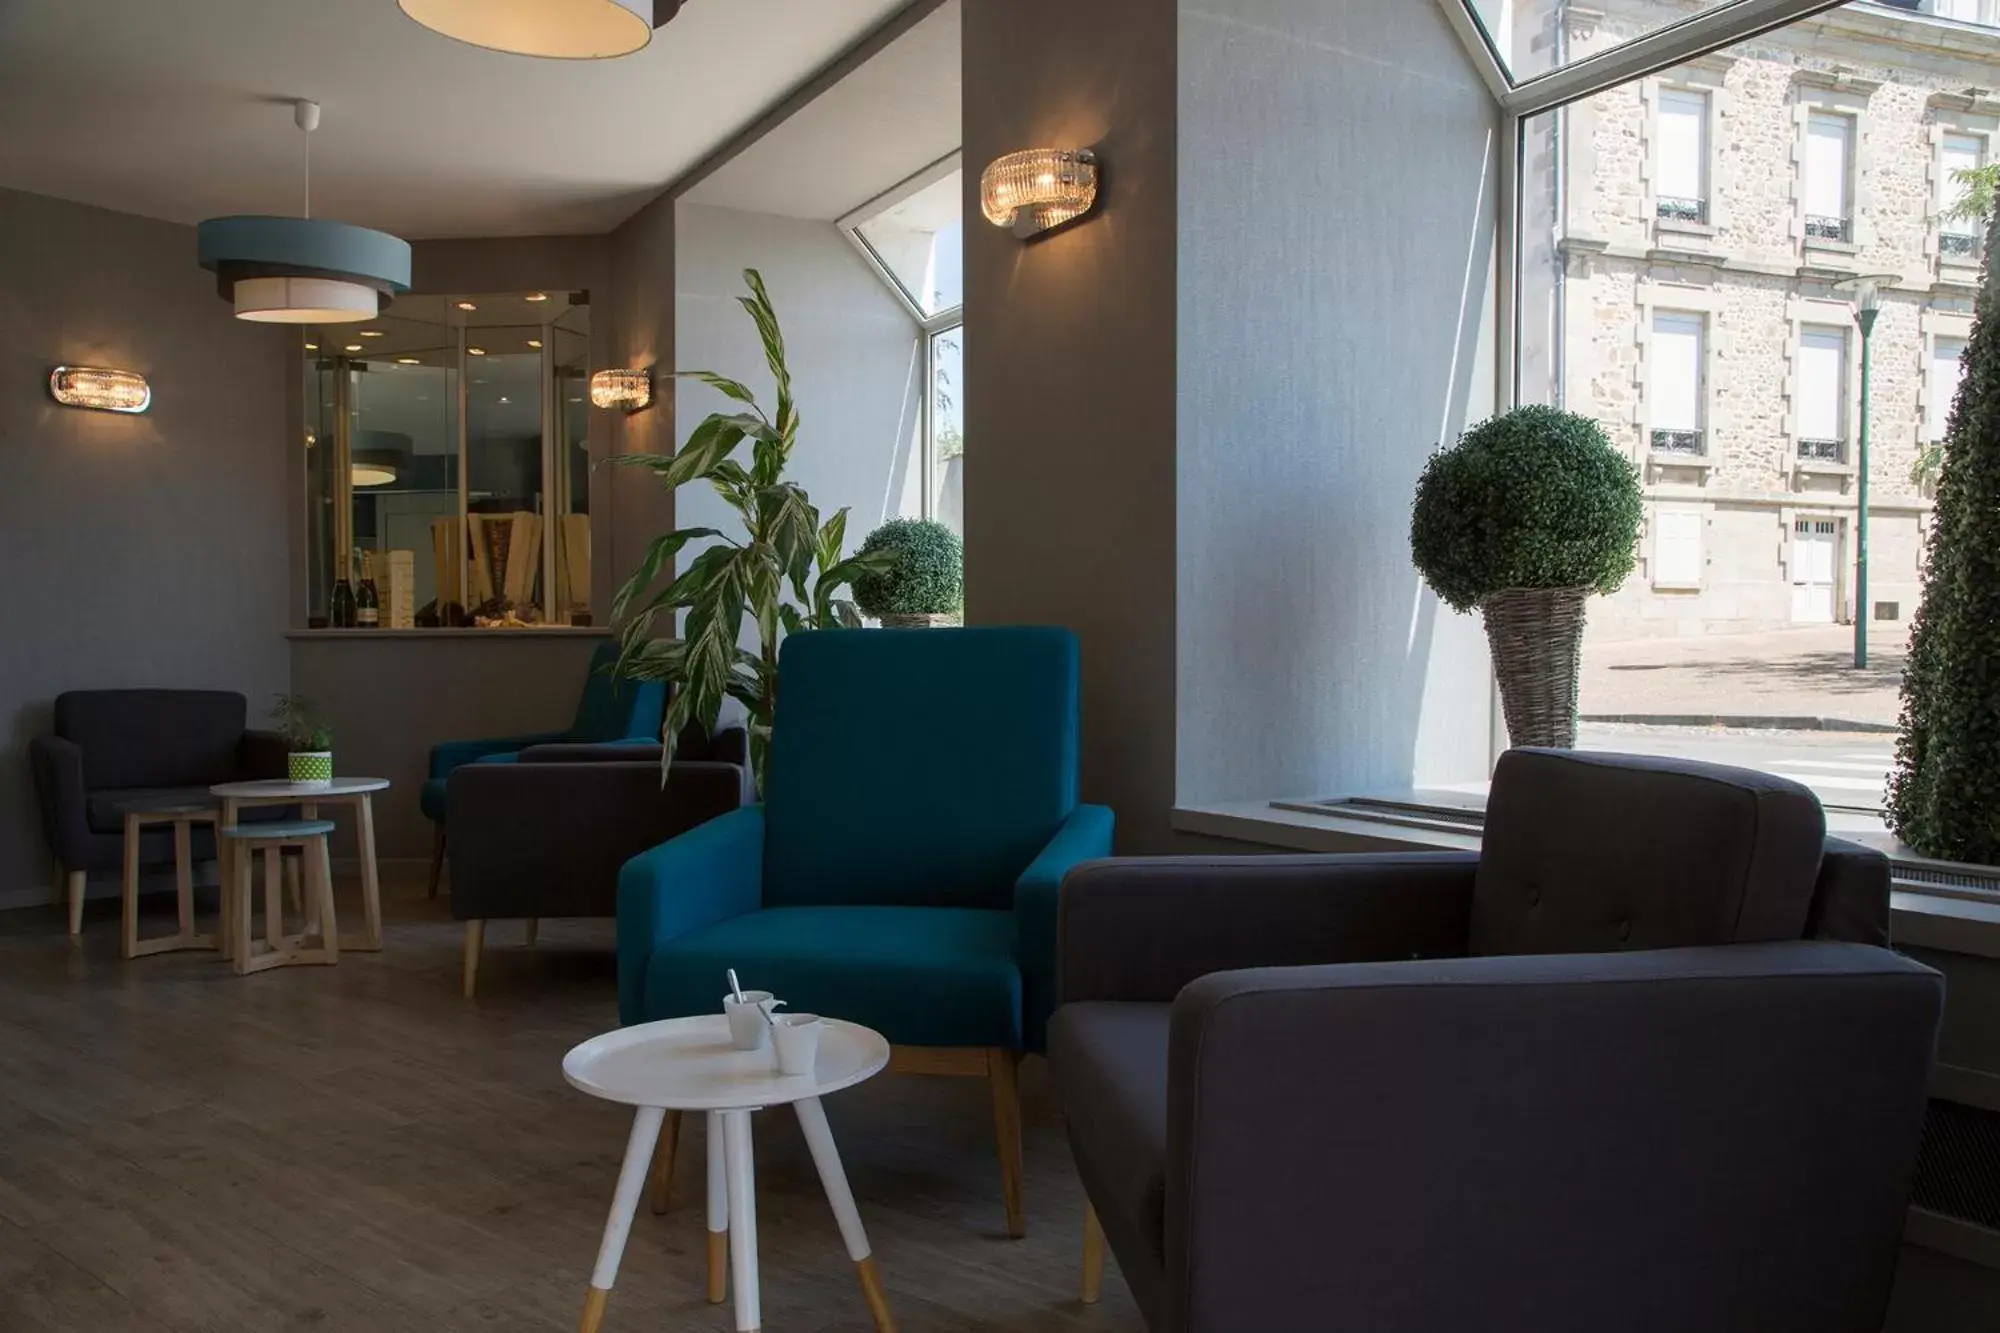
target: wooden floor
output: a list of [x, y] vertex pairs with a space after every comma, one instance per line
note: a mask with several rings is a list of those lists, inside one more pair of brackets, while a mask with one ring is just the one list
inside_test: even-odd
[[[569, 1089], [558, 1070], [565, 1049], [616, 1022], [609, 922], [547, 922], [533, 951], [516, 924], [492, 926], [477, 1001], [458, 995], [460, 929], [414, 885], [389, 884], [387, 952], [344, 955], [338, 969], [290, 969], [239, 979], [203, 954], [118, 961], [116, 905], [93, 901], [81, 945], [67, 942], [56, 908], [0, 913], [0, 1331], [31, 1331], [542, 1330], [574, 1329], [629, 1125], [628, 1114]], [[1114, 1267], [1098, 1307], [1076, 1301], [1082, 1202], [1041, 1061], [1024, 1068], [1029, 1238], [1006, 1239], [986, 1088], [976, 1081], [886, 1075], [828, 1100], [829, 1113], [902, 1330], [1142, 1330]], [[757, 1117], [765, 1329], [868, 1332], [871, 1325], [794, 1120], [775, 1112]], [[698, 1128], [684, 1138], [674, 1209], [659, 1218], [640, 1208], [605, 1330], [732, 1330], [730, 1310], [703, 1301], [702, 1144]]]

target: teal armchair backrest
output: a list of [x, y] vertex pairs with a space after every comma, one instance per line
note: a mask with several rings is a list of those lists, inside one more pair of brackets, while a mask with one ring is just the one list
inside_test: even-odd
[[1015, 881], [1063, 824], [1078, 800], [1079, 654], [1075, 636], [1060, 628], [1001, 628], [808, 631], [787, 637], [781, 650], [778, 701], [765, 788], [764, 905], [1011, 906]]
[[579, 743], [596, 743], [626, 740], [660, 740], [667, 689], [663, 682], [620, 680], [611, 675], [620, 653], [618, 642], [610, 640], [596, 648], [567, 740]]

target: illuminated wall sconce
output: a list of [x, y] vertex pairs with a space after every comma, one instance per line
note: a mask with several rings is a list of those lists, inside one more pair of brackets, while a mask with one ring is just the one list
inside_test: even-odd
[[595, 407], [621, 409], [627, 412], [635, 412], [649, 406], [653, 399], [652, 375], [650, 369], [606, 369], [597, 371], [592, 375], [590, 387], [591, 401]]
[[1080, 218], [1094, 207], [1098, 190], [1098, 169], [1094, 153], [1088, 150], [1034, 149], [1008, 154], [994, 160], [981, 176], [982, 212], [993, 225], [1011, 229], [1016, 237], [1026, 241]]
[[53, 398], [62, 405], [133, 414], [146, 412], [151, 400], [150, 386], [144, 376], [135, 372], [104, 368], [58, 366], [50, 374], [49, 387]]

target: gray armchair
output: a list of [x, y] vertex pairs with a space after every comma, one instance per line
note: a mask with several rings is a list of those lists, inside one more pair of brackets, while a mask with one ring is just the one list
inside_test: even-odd
[[1886, 1311], [1942, 999], [1941, 978], [1885, 949], [1889, 874], [1880, 854], [1824, 837], [1822, 812], [1805, 788], [1761, 773], [1626, 756], [1511, 751], [1495, 771], [1482, 853], [1111, 860], [1077, 868], [1062, 887], [1061, 988], [1049, 1049], [1091, 1215], [1084, 1288], [1106, 1238], [1154, 1333], [1277, 1328], [1574, 1333], [1876, 1333]]
[[757, 799], [749, 767], [747, 731], [726, 721], [712, 737], [693, 724], [680, 736], [675, 758], [663, 783], [658, 743], [544, 744], [524, 749], [513, 763], [463, 765], [449, 776], [450, 899], [454, 918], [467, 923], [461, 983], [466, 996], [474, 995], [487, 920], [525, 919], [531, 945], [541, 918], [615, 917], [618, 875], [625, 861], [669, 838]]
[[[248, 729], [245, 696], [235, 692], [157, 689], [67, 691], [55, 699], [53, 733], [30, 740], [29, 757], [47, 844], [65, 879], [71, 935], [79, 933], [88, 873], [117, 871], [122, 864], [124, 809], [128, 803], [208, 802], [210, 785], [231, 781], [285, 777], [287, 744], [277, 733]], [[141, 865], [148, 867], [173, 865], [172, 828], [160, 825], [141, 835]], [[205, 825], [193, 831], [191, 855], [195, 861], [214, 859], [213, 835]], [[265, 810], [252, 817], [282, 817], [284, 810]]]

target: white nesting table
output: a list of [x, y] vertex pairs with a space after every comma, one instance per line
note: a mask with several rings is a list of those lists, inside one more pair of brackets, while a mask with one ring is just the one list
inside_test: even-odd
[[[319, 805], [349, 805], [356, 809], [365, 931], [360, 938], [343, 938], [337, 943], [342, 950], [379, 951], [382, 947], [379, 877], [372, 812], [372, 794], [390, 787], [387, 778], [359, 777], [337, 777], [327, 784], [304, 784], [281, 780], [264, 780], [218, 784], [209, 789], [220, 803], [221, 829], [236, 824], [239, 810], [255, 806], [299, 805], [306, 820], [317, 819]], [[227, 859], [234, 854], [226, 839], [218, 838], [218, 855], [223, 884], [231, 884], [234, 867]]]
[[604, 1034], [573, 1048], [563, 1060], [564, 1077], [576, 1088], [597, 1097], [638, 1107], [580, 1324], [581, 1333], [599, 1329], [667, 1110], [707, 1113], [707, 1221], [711, 1260], [710, 1300], [721, 1301], [716, 1260], [726, 1244], [734, 1293], [735, 1324], [740, 1333], [757, 1333], [761, 1319], [757, 1262], [751, 1112], [773, 1106], [793, 1105], [879, 1333], [895, 1333], [879, 1275], [821, 1103], [822, 1097], [862, 1082], [887, 1066], [891, 1047], [881, 1034], [856, 1024], [829, 1019], [812, 1075], [787, 1076], [777, 1073], [771, 1048], [742, 1053], [730, 1043], [726, 1018], [718, 1014], [645, 1023]]

